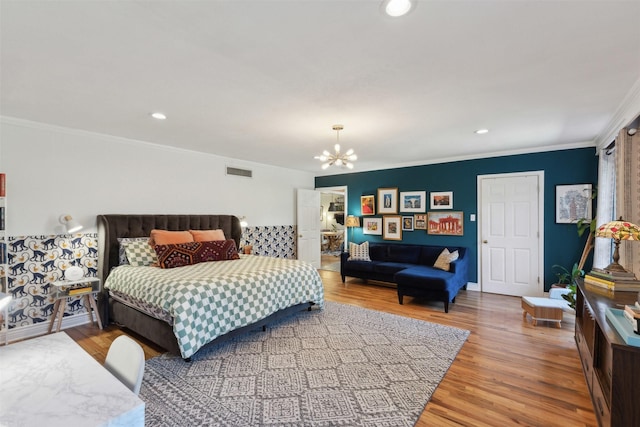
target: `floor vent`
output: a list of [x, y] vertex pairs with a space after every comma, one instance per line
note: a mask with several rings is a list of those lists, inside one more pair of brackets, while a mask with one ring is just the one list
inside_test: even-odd
[[252, 178], [252, 170], [249, 170], [231, 167], [226, 167], [226, 174], [228, 175], [239, 176], [243, 177]]

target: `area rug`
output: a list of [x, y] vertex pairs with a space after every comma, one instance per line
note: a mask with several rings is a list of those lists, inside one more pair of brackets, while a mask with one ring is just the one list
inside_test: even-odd
[[325, 309], [301, 312], [269, 326], [265, 332], [258, 330], [202, 349], [188, 362], [168, 354], [147, 361], [140, 397], [146, 404], [146, 426], [413, 426], [467, 338], [469, 331], [342, 304], [326, 302]]

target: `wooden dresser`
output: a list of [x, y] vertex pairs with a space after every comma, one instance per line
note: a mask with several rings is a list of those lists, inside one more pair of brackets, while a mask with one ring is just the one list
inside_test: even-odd
[[595, 412], [600, 426], [640, 426], [640, 347], [627, 345], [606, 317], [607, 307], [623, 309], [624, 304], [633, 304], [637, 298], [637, 292], [615, 292], [608, 296], [606, 291], [595, 289], [579, 280], [576, 295], [576, 310], [575, 337], [587, 384], [590, 391]]

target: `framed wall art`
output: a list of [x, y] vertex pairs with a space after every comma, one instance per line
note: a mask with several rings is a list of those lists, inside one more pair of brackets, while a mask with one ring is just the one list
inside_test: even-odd
[[378, 214], [398, 214], [398, 188], [379, 188], [377, 196], [378, 200], [378, 208], [377, 210]]
[[463, 236], [464, 216], [463, 212], [428, 212], [428, 224], [427, 233], [434, 235], [446, 235]]
[[400, 212], [415, 213], [426, 212], [426, 191], [414, 191], [412, 192], [400, 192]]
[[589, 221], [592, 219], [592, 184], [576, 184], [572, 185], [556, 185], [556, 223], [574, 223], [583, 218]]
[[414, 229], [417, 230], [426, 230], [427, 228], [427, 215], [425, 214], [418, 214], [414, 215]]
[[453, 209], [453, 192], [430, 192], [430, 209]]
[[383, 239], [388, 240], [402, 240], [402, 217], [398, 215], [389, 215], [383, 217]]
[[414, 217], [412, 216], [402, 216], [402, 231], [414, 231]]
[[382, 235], [382, 218], [363, 218], [363, 234], [374, 235]]
[[373, 195], [364, 195], [366, 196], [361, 196], [361, 214], [362, 216], [369, 215], [374, 215], [375, 213], [375, 196]]

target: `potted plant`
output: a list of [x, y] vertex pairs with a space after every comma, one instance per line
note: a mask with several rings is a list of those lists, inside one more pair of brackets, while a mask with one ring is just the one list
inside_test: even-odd
[[578, 267], [578, 263], [574, 263], [571, 271], [560, 265], [554, 265], [553, 268], [560, 270], [555, 274], [558, 278], [558, 283], [554, 286], [568, 288], [570, 292], [562, 295], [562, 298], [568, 302], [570, 307], [575, 310], [576, 279], [584, 275], [584, 271]]

